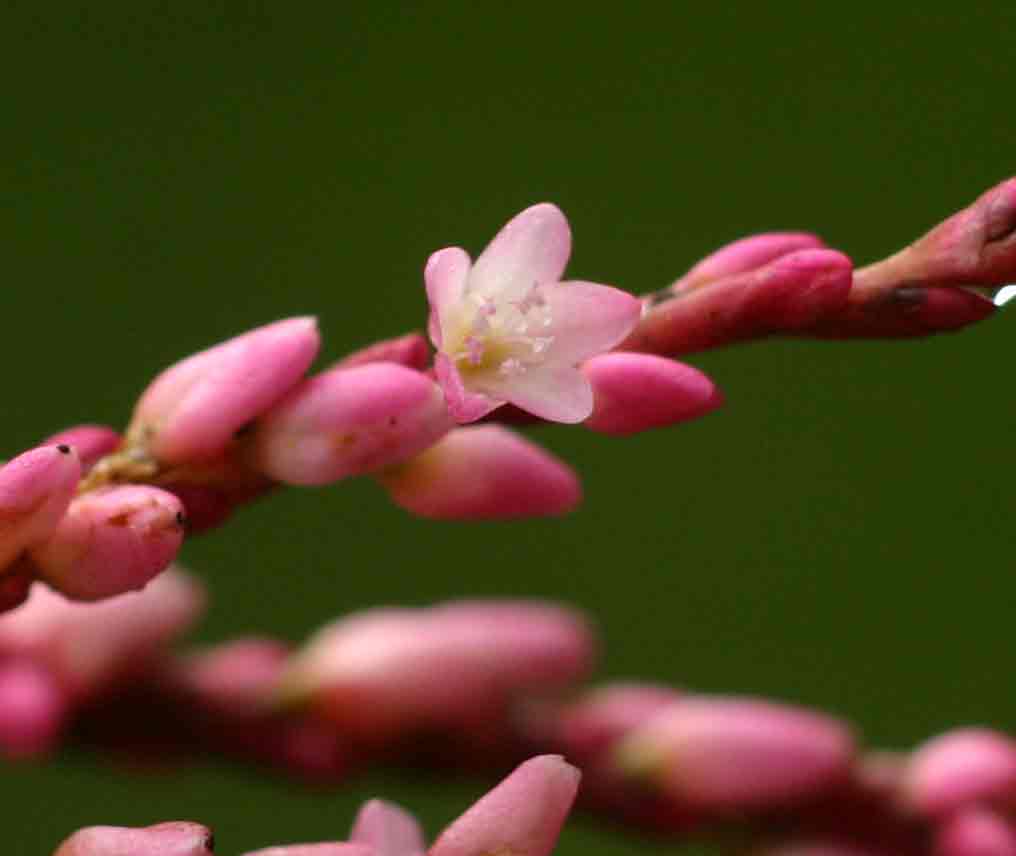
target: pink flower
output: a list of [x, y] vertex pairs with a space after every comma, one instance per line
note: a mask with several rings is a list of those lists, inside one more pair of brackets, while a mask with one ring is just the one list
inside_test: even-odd
[[434, 365], [451, 414], [461, 423], [477, 420], [507, 402], [546, 420], [568, 423], [583, 422], [594, 409], [590, 383], [576, 367], [584, 360], [613, 348], [629, 334], [640, 316], [640, 301], [627, 293], [607, 286], [581, 281], [560, 281], [570, 253], [571, 237], [567, 221], [559, 208], [546, 202], [526, 209], [505, 225], [473, 265], [465, 251], [453, 246], [432, 254], [424, 271], [430, 310], [429, 334], [438, 352]]

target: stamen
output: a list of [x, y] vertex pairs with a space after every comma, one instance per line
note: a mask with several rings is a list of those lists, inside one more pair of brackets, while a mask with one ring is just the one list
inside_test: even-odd
[[483, 340], [473, 335], [470, 335], [465, 338], [464, 342], [466, 349], [465, 355], [469, 363], [474, 366], [478, 366], [482, 363], [484, 352], [484, 344]]
[[517, 358], [512, 357], [504, 360], [500, 365], [498, 370], [500, 375], [509, 376], [524, 373], [526, 369], [523, 363]]

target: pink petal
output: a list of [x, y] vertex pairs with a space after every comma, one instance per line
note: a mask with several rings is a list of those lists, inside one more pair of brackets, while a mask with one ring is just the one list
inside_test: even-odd
[[527, 291], [535, 283], [550, 283], [558, 281], [563, 273], [571, 251], [571, 237], [569, 225], [563, 213], [551, 203], [540, 203], [524, 210], [503, 227], [476, 261], [469, 279], [469, 289], [483, 295], [503, 294]]
[[554, 337], [545, 358], [556, 363], [574, 365], [588, 358], [609, 350], [625, 339], [639, 320], [643, 304], [638, 299], [624, 291], [600, 284], [580, 281], [567, 281], [541, 290], [553, 321], [544, 335]]
[[350, 836], [350, 842], [363, 844], [372, 848], [374, 856], [416, 856], [425, 852], [426, 846], [420, 826], [413, 816], [396, 805], [381, 800], [375, 799], [366, 803], [359, 811]]
[[547, 755], [531, 759], [520, 766], [506, 779], [477, 802], [443, 832], [429, 851], [429, 856], [477, 856], [481, 854], [511, 853], [515, 856], [548, 856], [556, 845], [561, 829], [575, 799], [581, 774], [560, 757]]
[[62, 843], [52, 856], [146, 856], [212, 856], [213, 836], [208, 828], [195, 823], [179, 822], [169, 822], [143, 828], [96, 826], [80, 830]]
[[590, 382], [580, 370], [572, 365], [544, 364], [528, 369], [522, 374], [503, 377], [492, 375], [484, 381], [492, 394], [501, 396], [521, 409], [548, 421], [572, 424], [583, 422], [592, 414], [594, 401]]
[[435, 357], [435, 374], [444, 394], [447, 407], [454, 420], [461, 424], [477, 421], [498, 407], [504, 404], [506, 400], [496, 398], [480, 393], [466, 390], [455, 364], [446, 354], [438, 353]]
[[590, 382], [594, 392], [594, 411], [586, 421], [587, 428], [609, 434], [627, 435], [692, 419], [712, 411], [722, 404], [722, 395], [711, 379], [695, 368], [656, 355], [613, 352], [594, 357], [582, 365], [582, 372]]
[[448, 312], [456, 306], [464, 293], [471, 266], [471, 260], [465, 251], [457, 247], [449, 247], [433, 253], [428, 259], [424, 273], [426, 289], [430, 310], [428, 332], [435, 347], [441, 348], [442, 338], [442, 324], [447, 318]]
[[417, 515], [437, 519], [500, 519], [557, 515], [572, 510], [581, 498], [581, 488], [577, 477], [571, 469], [544, 450], [496, 424], [454, 429], [434, 446], [405, 464], [379, 475], [379, 480], [389, 491], [394, 502]]

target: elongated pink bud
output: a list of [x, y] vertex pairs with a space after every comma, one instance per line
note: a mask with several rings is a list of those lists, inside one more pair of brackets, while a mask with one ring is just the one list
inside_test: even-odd
[[429, 856], [470, 856], [511, 853], [515, 856], [548, 856], [554, 849], [562, 827], [575, 799], [581, 775], [579, 770], [566, 763], [560, 756], [547, 755], [534, 758], [522, 764], [508, 777], [445, 829], [430, 849]]
[[833, 316], [845, 306], [851, 288], [852, 264], [844, 254], [824, 249], [805, 249], [782, 256], [764, 267], [713, 280], [699, 287], [676, 291], [668, 289], [647, 298], [643, 317], [633, 332], [617, 349], [624, 351], [637, 351], [669, 356], [687, 353], [733, 342], [778, 333], [791, 333], [810, 328], [821, 319]]
[[81, 474], [79, 460], [71, 447], [66, 445], [55, 445], [36, 448], [20, 455], [0, 467], [0, 575], [29, 547], [38, 544], [52, 534], [67, 510]]
[[320, 630], [294, 659], [280, 681], [284, 698], [308, 702], [344, 733], [377, 743], [398, 735], [440, 727], [453, 728], [488, 718], [493, 723], [515, 696], [569, 686], [587, 674], [593, 658], [594, 642], [583, 618], [571, 610], [549, 604], [517, 602], [460, 602], [423, 610], [379, 609], [343, 619]]
[[944, 820], [936, 833], [934, 845], [934, 856], [1016, 856], [1016, 823], [999, 814], [983, 808], [969, 807]]
[[74, 699], [91, 695], [147, 667], [152, 657], [170, 641], [191, 625], [203, 609], [205, 595], [196, 580], [179, 571], [171, 570], [162, 574], [141, 592], [125, 594], [92, 605], [74, 602], [40, 584], [34, 586], [26, 604], [0, 618], [0, 655], [21, 657], [44, 665]]
[[595, 357], [583, 364], [582, 371], [591, 382], [594, 392], [594, 410], [584, 424], [593, 430], [609, 434], [628, 435], [689, 420], [710, 412], [722, 404], [722, 395], [711, 379], [695, 368], [652, 354], [614, 352]]
[[924, 815], [939, 816], [976, 803], [989, 802], [1009, 803], [1016, 802], [1016, 741], [1000, 733], [980, 728], [966, 728], [948, 732], [925, 743], [914, 752], [906, 766], [901, 787], [906, 805]]
[[319, 337], [314, 318], [294, 318], [261, 327], [188, 358], [166, 370], [156, 378], [139, 399], [127, 435], [131, 441], [144, 445], [155, 458], [166, 464], [178, 464], [214, 458], [225, 450], [237, 431], [266, 411], [295, 385], [313, 362], [319, 346]]
[[360, 844], [344, 842], [318, 843], [275, 846], [247, 852], [241, 856], [373, 856], [373, 852], [370, 848]]
[[426, 369], [430, 361], [430, 348], [424, 335], [418, 332], [413, 332], [397, 338], [381, 341], [367, 346], [347, 356], [334, 365], [333, 368], [349, 368], [370, 363], [383, 362], [394, 363], [420, 371]]
[[822, 240], [816, 236], [808, 233], [766, 233], [745, 237], [726, 245], [700, 261], [669, 288], [677, 292], [698, 288], [712, 281], [757, 269], [781, 257], [797, 251], [809, 249], [820, 249], [824, 247]]
[[654, 784], [677, 803], [707, 810], [733, 810], [781, 807], [819, 795], [847, 778], [854, 755], [854, 741], [847, 727], [834, 719], [804, 710], [751, 699], [688, 696], [628, 735], [615, 750], [617, 768]]
[[572, 510], [581, 500], [581, 487], [575, 472], [547, 452], [507, 429], [493, 424], [454, 429], [434, 446], [402, 465], [379, 474], [378, 478], [396, 504], [419, 516], [437, 519], [499, 519], [559, 515]]
[[354, 823], [350, 838], [351, 842], [359, 843], [370, 847], [374, 856], [422, 856], [427, 849], [420, 826], [414, 817], [399, 807], [381, 800], [375, 799], [366, 803], [360, 810]]
[[332, 370], [304, 381], [259, 421], [251, 452], [254, 467], [278, 481], [293, 484], [317, 485], [399, 464], [436, 442], [452, 425], [441, 390], [433, 380], [418, 372], [392, 363], [372, 363], [353, 368]]
[[112, 452], [119, 446], [121, 439], [120, 434], [110, 427], [102, 425], [86, 424], [72, 427], [52, 436], [45, 441], [48, 445], [64, 444], [73, 447], [80, 461], [82, 470], [86, 471], [102, 457]]
[[75, 497], [56, 529], [46, 541], [30, 550], [30, 556], [40, 576], [67, 596], [81, 600], [97, 600], [141, 588], [169, 566], [179, 550], [183, 539], [185, 519], [181, 502], [173, 495], [154, 487], [127, 485], [96, 490]]
[[98, 826], [81, 829], [62, 843], [52, 856], [212, 856], [214, 848], [214, 839], [211, 830], [199, 824], [186, 822], [169, 822], [141, 828]]
[[47, 669], [30, 661], [14, 659], [0, 663], [0, 758], [24, 758], [48, 752], [55, 746], [65, 723], [67, 708], [67, 699], [64, 692]]

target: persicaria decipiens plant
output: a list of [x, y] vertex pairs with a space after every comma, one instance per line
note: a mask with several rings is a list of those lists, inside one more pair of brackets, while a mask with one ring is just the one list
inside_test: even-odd
[[[116, 753], [160, 753], [167, 762], [213, 751], [314, 781], [337, 784], [370, 764], [407, 762], [504, 778], [428, 846], [413, 816], [381, 800], [364, 805], [346, 840], [274, 847], [258, 852], [275, 856], [544, 856], [552, 851], [573, 802], [637, 829], [688, 838], [718, 835], [745, 853], [832, 856], [1016, 854], [1016, 740], [986, 729], [958, 728], [904, 754], [865, 747], [847, 723], [825, 714], [757, 698], [709, 695], [636, 681], [593, 686], [597, 643], [586, 616], [564, 605], [535, 601], [458, 601], [421, 608], [383, 608], [338, 618], [297, 649], [271, 638], [242, 638], [205, 650], [177, 653], [171, 646], [204, 611], [203, 586], [173, 563], [185, 536], [227, 523], [238, 507], [286, 485], [320, 485], [370, 475], [406, 512], [428, 518], [470, 520], [565, 514], [581, 500], [580, 479], [567, 465], [507, 426], [541, 419], [624, 437], [704, 416], [724, 401], [707, 375], [674, 359], [695, 351], [773, 335], [826, 338], [917, 337], [958, 329], [988, 317], [1012, 294], [1016, 271], [1016, 180], [1010, 178], [892, 257], [860, 268], [809, 233], [751, 235], [715, 252], [667, 287], [639, 298], [606, 284], [565, 279], [572, 238], [565, 215], [552, 204], [537, 204], [514, 217], [473, 262], [462, 248], [439, 249], [425, 264], [428, 329], [375, 343], [308, 377], [320, 343], [314, 318], [278, 320], [192, 356], [166, 369], [142, 393], [123, 432], [100, 424], [69, 427], [0, 466], [0, 755], [12, 759], [40, 758], [69, 736]], [[145, 828], [90, 826], [55, 844], [55, 856], [195, 856], [212, 852], [212, 833], [199, 822], [168, 822]]]

